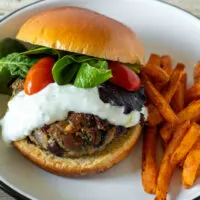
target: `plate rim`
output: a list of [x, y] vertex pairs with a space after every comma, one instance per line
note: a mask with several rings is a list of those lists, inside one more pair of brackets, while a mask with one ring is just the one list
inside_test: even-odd
[[[25, 200], [32, 200], [28, 197], [28, 193], [23, 192], [27, 195], [22, 194], [23, 191], [18, 191], [13, 188], [12, 187], [12, 183], [11, 185], [8, 181], [6, 184], [6, 180], [0, 180], [0, 189], [4, 191], [7, 194], [12, 197], [16, 199]], [[22, 7], [18, 9], [17, 9], [0, 19], [0, 23], [1, 23], [7, 19], [8, 19], [14, 15], [15, 14], [27, 8], [39, 3], [44, 2], [46, 1], [44, 0], [38, 0], [34, 2], [33, 2]], [[162, 4], [165, 4], [169, 6], [169, 7], [173, 7], [180, 11], [181, 11], [195, 18], [200, 22], [200, 17], [197, 16], [189, 11], [177, 6], [172, 4], [168, 2], [166, 2], [162, 0], [153, 0], [151, 1], [156, 1]], [[192, 200], [200, 200], [200, 196], [199, 196]]]

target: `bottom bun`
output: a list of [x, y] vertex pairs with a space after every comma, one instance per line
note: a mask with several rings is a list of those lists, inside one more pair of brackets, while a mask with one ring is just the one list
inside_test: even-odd
[[80, 157], [81, 158], [66, 158], [58, 157], [52, 154], [42, 150], [38, 147], [32, 144], [28, 143], [25, 139], [23, 140], [13, 142], [14, 146], [27, 158], [35, 164], [47, 171], [58, 175], [65, 176], [80, 176], [89, 174], [93, 173], [102, 172], [110, 168], [119, 162], [126, 157], [127, 157], [132, 148], [138, 139], [141, 133], [142, 127], [138, 124], [130, 129], [126, 135], [120, 136], [120, 139], [116, 139], [103, 150], [99, 152], [94, 153], [93, 155]]

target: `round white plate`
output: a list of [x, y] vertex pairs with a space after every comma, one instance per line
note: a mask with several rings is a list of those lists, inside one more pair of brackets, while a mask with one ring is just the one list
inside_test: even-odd
[[[18, 29], [23, 22], [30, 17], [43, 10], [53, 7], [65, 5], [70, 5], [84, 7], [94, 10], [116, 19], [126, 24], [136, 31], [137, 34], [142, 40], [146, 50], [146, 57], [148, 58], [150, 52], [154, 52], [160, 54], [170, 54], [175, 62], [182, 62], [186, 64], [190, 85], [192, 82], [192, 73], [194, 64], [200, 59], [200, 21], [196, 18], [181, 10], [163, 3], [153, 0], [72, 0], [55, 0], [53, 1], [43, 1], [20, 10], [3, 20], [0, 24], [0, 38], [11, 36], [15, 36]], [[23, 158], [15, 149], [7, 147], [0, 141], [0, 170], [1, 180], [12, 188], [32, 199], [48, 200], [52, 200], [56, 199], [61, 200], [67, 199], [74, 200], [120, 200], [124, 199], [129, 200], [152, 200], [153, 196], [146, 194], [143, 190], [141, 182], [141, 142], [134, 148], [130, 156], [119, 164], [108, 171], [104, 173], [89, 177], [79, 178], [65, 178], [56, 176], [42, 170]], [[175, 200], [190, 200], [200, 195], [200, 179], [198, 179], [196, 185], [189, 190], [184, 190], [181, 184], [181, 173], [177, 170], [173, 178], [168, 199]], [[1, 115], [5, 111], [5, 107], [7, 99], [5, 96], [0, 96], [0, 107]]]

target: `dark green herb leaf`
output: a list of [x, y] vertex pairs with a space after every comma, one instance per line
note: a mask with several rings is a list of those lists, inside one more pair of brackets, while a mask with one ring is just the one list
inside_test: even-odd
[[0, 40], [0, 58], [4, 57], [11, 53], [18, 52], [22, 52], [27, 50], [25, 46], [18, 41], [14, 39], [9, 38], [5, 38], [5, 39]]
[[19, 53], [11, 53], [13, 54], [9, 54], [8, 56], [1, 59], [0, 60], [0, 73], [5, 68], [9, 71], [10, 75], [15, 76], [22, 77], [20, 78], [25, 78], [27, 73], [31, 66], [32, 66], [39, 60], [36, 58], [32, 58], [26, 57], [26, 56]]
[[10, 94], [11, 90], [9, 86], [10, 82], [18, 77], [25, 78], [27, 73], [31, 66], [32, 66], [39, 60], [35, 58], [29, 58], [24, 55], [22, 55], [19, 53], [13, 53], [11, 54], [10, 54], [6, 57], [0, 59], [0, 93], [9, 94]]

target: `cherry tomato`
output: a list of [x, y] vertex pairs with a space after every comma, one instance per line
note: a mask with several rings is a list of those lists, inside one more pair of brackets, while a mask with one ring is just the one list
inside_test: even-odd
[[132, 70], [125, 65], [118, 62], [110, 61], [108, 65], [109, 68], [111, 69], [113, 77], [109, 79], [110, 82], [116, 85], [126, 89], [127, 90], [131, 91], [135, 91], [139, 89], [140, 87], [141, 82], [139, 76]]
[[31, 95], [38, 92], [45, 87], [50, 83], [54, 82], [52, 74], [52, 68], [55, 62], [55, 59], [51, 57], [45, 57], [41, 59], [38, 62], [32, 66], [27, 75], [26, 78], [24, 85], [24, 89], [26, 94]]

